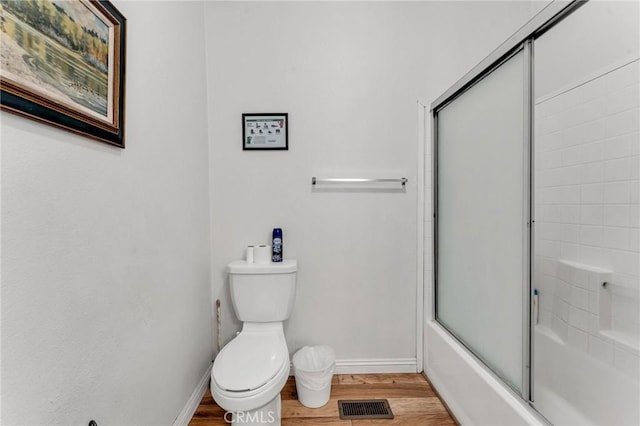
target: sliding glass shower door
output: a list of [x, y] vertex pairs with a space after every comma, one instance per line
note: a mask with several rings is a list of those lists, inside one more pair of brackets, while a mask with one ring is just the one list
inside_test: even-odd
[[528, 303], [526, 290], [529, 277], [529, 122], [528, 118], [529, 90], [529, 46], [525, 44], [460, 94], [434, 111], [437, 136], [435, 149], [437, 190], [436, 199], [436, 319], [519, 394], [527, 385], [528, 334], [523, 329], [528, 326], [528, 317], [523, 315], [523, 303]]

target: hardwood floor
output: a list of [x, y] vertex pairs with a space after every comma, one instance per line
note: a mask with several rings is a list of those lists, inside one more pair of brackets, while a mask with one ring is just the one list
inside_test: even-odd
[[[431, 425], [455, 425], [455, 423], [425, 378], [420, 374], [368, 374], [366, 375], [335, 375], [332, 382], [331, 397], [327, 405], [314, 409], [307, 408], [298, 402], [294, 378], [290, 377], [281, 393], [282, 401], [282, 426], [339, 426], [398, 425], [416, 426]], [[373, 399], [384, 398], [388, 400], [394, 415], [394, 420], [340, 420], [337, 403], [338, 399]], [[210, 426], [227, 425], [224, 419], [224, 410], [218, 407], [208, 389], [191, 421], [189, 426]]]

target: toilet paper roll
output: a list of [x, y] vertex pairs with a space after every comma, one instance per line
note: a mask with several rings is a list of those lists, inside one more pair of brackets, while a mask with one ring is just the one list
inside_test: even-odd
[[254, 263], [254, 246], [251, 245], [247, 247], [246, 252], [246, 262], [249, 263]]
[[267, 245], [260, 245], [254, 247], [254, 263], [260, 264], [271, 263], [271, 247]]

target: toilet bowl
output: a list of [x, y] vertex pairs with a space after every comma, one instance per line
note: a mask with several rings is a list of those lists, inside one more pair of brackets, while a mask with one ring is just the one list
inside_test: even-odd
[[297, 265], [294, 260], [286, 260], [277, 264], [248, 264], [243, 261], [236, 261], [228, 265], [229, 280], [233, 305], [237, 316], [243, 323], [242, 331], [222, 349], [215, 359], [211, 374], [211, 393], [217, 404], [226, 411], [225, 420], [233, 424], [254, 425], [280, 425], [281, 413], [281, 401], [280, 394], [288, 378], [290, 367], [290, 360], [282, 322], [290, 316], [294, 299]]
[[219, 405], [228, 411], [235, 412], [248, 412], [256, 410], [262, 407], [278, 397], [288, 377], [290, 366], [288, 351], [281, 323], [245, 323], [242, 331], [238, 336], [225, 346], [215, 360], [212, 372], [211, 388], [213, 397]]

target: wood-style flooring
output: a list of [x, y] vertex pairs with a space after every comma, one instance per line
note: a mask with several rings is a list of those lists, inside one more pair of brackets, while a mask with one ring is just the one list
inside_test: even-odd
[[[290, 377], [281, 393], [282, 401], [282, 426], [331, 426], [402, 425], [412, 426], [433, 425], [455, 425], [455, 423], [425, 378], [420, 374], [367, 374], [365, 375], [337, 375], [333, 377], [330, 400], [327, 405], [316, 409], [307, 408], [298, 402], [294, 378]], [[337, 401], [341, 399], [375, 399], [377, 398], [387, 399], [396, 418], [387, 420], [340, 420]], [[189, 426], [210, 426], [227, 425], [224, 419], [224, 410], [216, 405], [208, 389], [191, 421]]]

